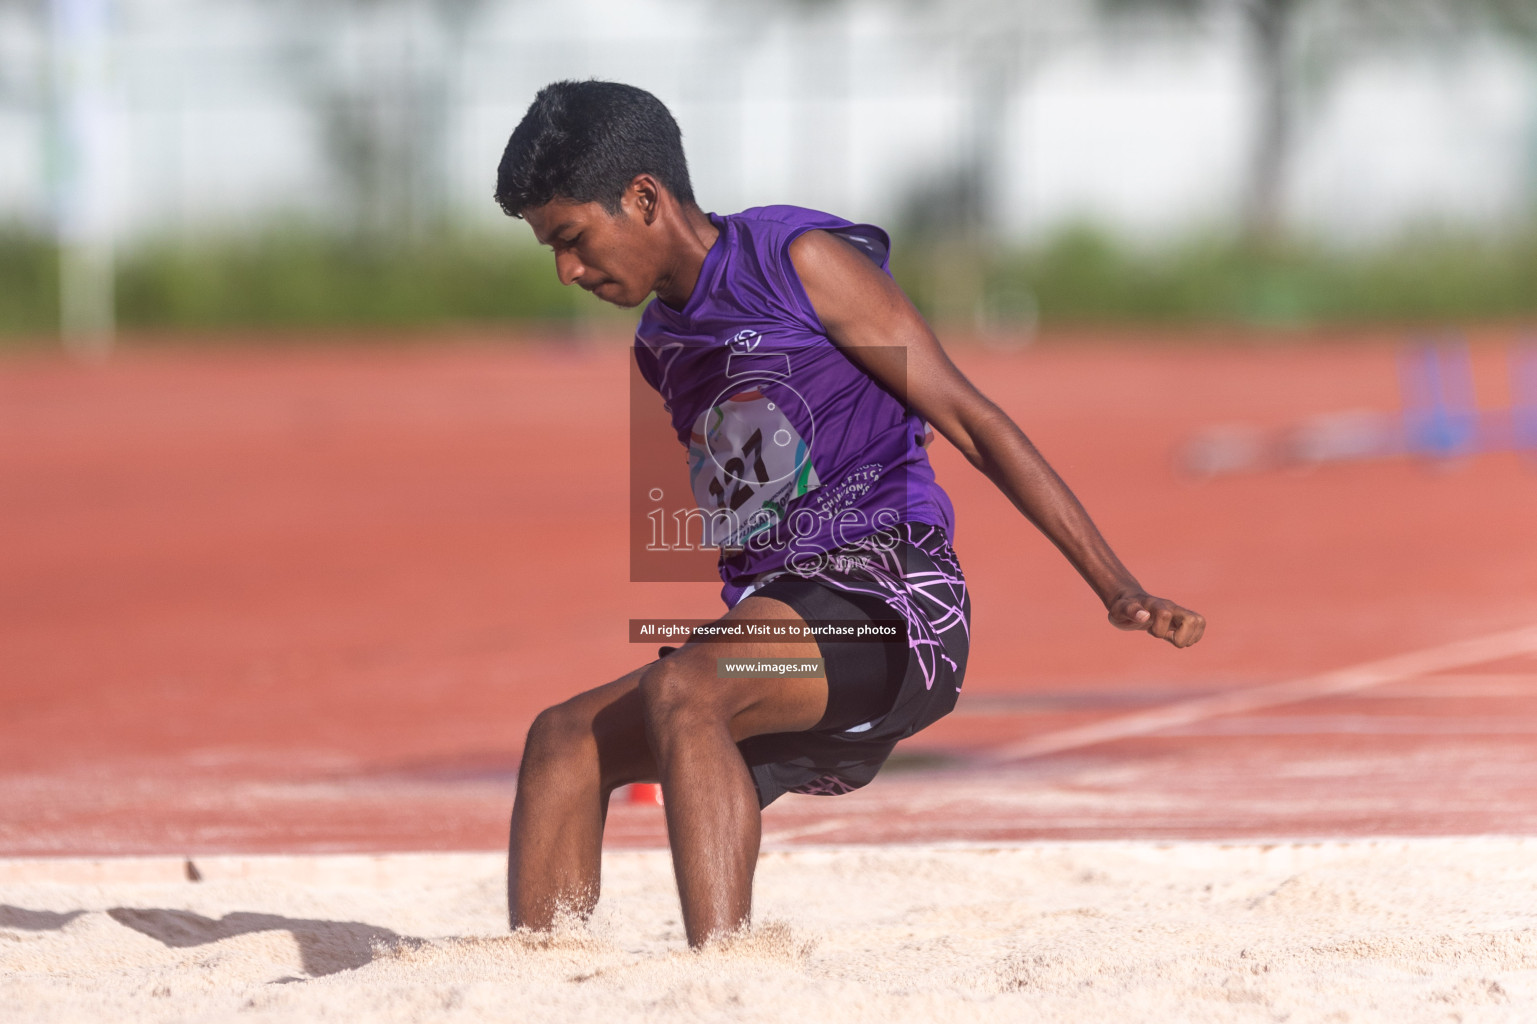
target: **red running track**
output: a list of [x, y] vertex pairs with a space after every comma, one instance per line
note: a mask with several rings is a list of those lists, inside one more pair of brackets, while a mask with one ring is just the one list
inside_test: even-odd
[[[458, 338], [390, 348], [141, 348], [94, 369], [35, 354], [0, 360], [0, 855], [499, 848], [523, 731], [540, 707], [629, 670], [649, 653], [624, 641], [629, 617], [714, 615], [719, 601], [710, 586], [626, 582], [627, 367], [624, 346]], [[1186, 652], [1108, 628], [1096, 601], [1051, 547], [942, 441], [934, 457], [959, 510], [956, 544], [974, 593], [974, 658], [958, 712], [910, 742], [871, 788], [846, 798], [785, 798], [764, 819], [769, 843], [1140, 837], [1353, 836], [1537, 831], [1537, 655], [1530, 649], [1403, 672], [1355, 689], [1233, 707], [1213, 700], [1537, 624], [1537, 468], [1514, 455], [1486, 455], [1443, 467], [1396, 460], [1190, 481], [1171, 466], [1179, 442], [1211, 423], [1281, 426], [1320, 412], [1397, 407], [1392, 335], [1268, 344], [1186, 344], [1084, 335], [1012, 352], [960, 347], [957, 361], [1044, 448], [1144, 584], [1207, 613], [1208, 639]], [[648, 845], [664, 838], [656, 807], [616, 806], [611, 841]], [[1481, 400], [1502, 405], [1499, 330], [1474, 344]]]

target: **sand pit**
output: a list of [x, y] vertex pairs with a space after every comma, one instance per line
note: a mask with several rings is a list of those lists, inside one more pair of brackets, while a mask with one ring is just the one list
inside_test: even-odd
[[1009, 1021], [1529, 1021], [1537, 1017], [1537, 839], [1423, 839], [1263, 845], [1102, 843], [975, 847], [802, 848], [764, 853], [757, 887], [760, 927], [731, 948], [703, 954], [685, 952], [666, 853], [624, 850], [607, 856], [605, 897], [593, 921], [549, 938], [507, 936], [503, 927], [501, 857], [490, 854], [210, 858], [197, 861], [197, 883], [178, 859], [0, 861], [0, 1003], [7, 1021], [334, 1019], [353, 1021], [652, 1021], [662, 1019], [772, 1022]]

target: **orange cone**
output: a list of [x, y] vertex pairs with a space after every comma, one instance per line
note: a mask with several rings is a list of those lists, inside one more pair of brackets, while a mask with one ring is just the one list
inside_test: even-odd
[[647, 804], [660, 805], [664, 802], [660, 785], [655, 783], [635, 783], [628, 787], [628, 793], [627, 802], [633, 804]]

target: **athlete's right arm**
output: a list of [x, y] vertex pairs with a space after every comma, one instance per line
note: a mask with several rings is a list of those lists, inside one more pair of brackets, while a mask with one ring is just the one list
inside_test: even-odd
[[1147, 593], [1111, 549], [1079, 501], [1011, 418], [977, 389], [951, 361], [930, 328], [894, 281], [851, 245], [824, 231], [811, 231], [796, 238], [788, 251], [806, 294], [830, 338], [869, 373], [914, 409], [998, 486], [1026, 518], [1057, 546], [1105, 604], [1111, 623], [1123, 629], [1144, 630], [1181, 648], [1197, 642], [1205, 629], [1202, 615]]

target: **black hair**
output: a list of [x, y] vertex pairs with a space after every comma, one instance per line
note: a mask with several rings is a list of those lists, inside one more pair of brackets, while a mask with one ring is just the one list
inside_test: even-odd
[[559, 197], [579, 203], [598, 201], [611, 213], [619, 211], [621, 195], [637, 174], [650, 173], [681, 203], [695, 204], [678, 126], [664, 104], [647, 91], [620, 83], [591, 80], [554, 82], [541, 90], [510, 137], [499, 165], [495, 197], [505, 213], [514, 217]]

